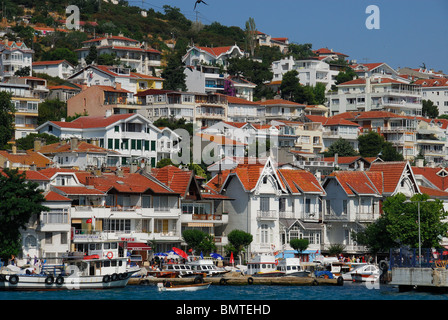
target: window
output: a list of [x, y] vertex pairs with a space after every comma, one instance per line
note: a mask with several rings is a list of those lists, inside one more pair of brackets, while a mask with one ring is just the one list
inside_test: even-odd
[[151, 151], [155, 151], [156, 149], [156, 141], [151, 141]]
[[261, 197], [260, 200], [260, 211], [266, 212], [269, 211], [270, 207], [269, 206], [269, 202], [270, 198], [268, 197]]
[[260, 243], [269, 243], [269, 228], [267, 224], [262, 224], [260, 228]]
[[311, 199], [305, 199], [305, 213], [309, 214], [311, 211]]
[[113, 139], [108, 139], [108, 149], [113, 149]]
[[142, 196], [142, 208], [150, 208], [150, 203], [151, 197], [149, 196]]

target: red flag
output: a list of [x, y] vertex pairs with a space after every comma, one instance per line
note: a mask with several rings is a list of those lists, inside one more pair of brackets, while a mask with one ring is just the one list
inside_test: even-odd
[[175, 247], [173, 247], [172, 250], [177, 254], [186, 259], [188, 259], [188, 255], [182, 250]]
[[86, 220], [86, 223], [92, 223], [92, 219], [90, 218]]
[[230, 261], [231, 264], [234, 264], [234, 259], [233, 252], [231, 252]]

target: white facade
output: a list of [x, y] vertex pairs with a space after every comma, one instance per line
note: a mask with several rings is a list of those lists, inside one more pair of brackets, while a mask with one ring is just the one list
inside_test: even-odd
[[421, 115], [422, 105], [422, 98], [421, 89], [418, 85], [411, 84], [406, 80], [396, 80], [391, 78], [379, 77], [368, 77], [364, 79], [357, 79], [337, 85], [338, 90], [337, 93], [331, 93], [326, 95], [331, 115], [351, 111], [369, 111], [374, 110], [381, 111], [385, 111], [412, 116]]
[[49, 75], [53, 77], [58, 77], [62, 79], [67, 79], [74, 71], [74, 66], [65, 60], [59, 60], [57, 61], [44, 61], [34, 62], [32, 66], [32, 71], [36, 73], [43, 73]]
[[14, 76], [15, 72], [26, 67], [29, 67], [29, 76], [33, 75], [32, 74], [32, 65], [33, 55], [34, 51], [26, 46], [25, 42], [19, 42], [9, 41], [6, 39], [2, 42], [0, 42], [0, 75], [3, 79], [7, 79]]
[[440, 78], [438, 79], [424, 79], [416, 80], [414, 84], [421, 86], [422, 94], [422, 100], [428, 100], [432, 101], [434, 105], [439, 109], [439, 115], [448, 115], [448, 79]]
[[324, 60], [314, 59], [295, 60], [292, 56], [272, 62], [271, 68], [273, 73], [273, 77], [272, 81], [282, 81], [284, 74], [289, 71], [296, 70], [298, 73], [299, 82], [303, 85], [315, 86], [318, 83], [324, 83], [327, 91], [330, 90], [331, 86], [335, 84], [336, 77], [339, 72], [339, 68], [328, 63]]
[[[100, 147], [106, 148], [121, 153], [123, 161], [130, 163], [135, 160], [144, 159], [149, 162], [153, 168], [157, 164], [158, 154], [162, 151], [157, 149], [157, 141], [162, 135], [162, 131], [153, 125], [149, 120], [138, 114], [125, 114], [123, 115], [111, 115], [108, 117], [82, 117], [70, 123], [60, 122], [46, 122], [36, 129], [41, 133], [46, 133], [54, 135], [62, 139], [68, 139], [75, 137], [82, 139], [98, 139]], [[88, 128], [82, 127], [83, 121], [92, 121], [98, 125], [92, 125]]]

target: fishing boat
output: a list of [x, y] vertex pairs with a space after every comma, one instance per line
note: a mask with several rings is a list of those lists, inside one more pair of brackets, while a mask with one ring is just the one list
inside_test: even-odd
[[208, 289], [211, 284], [211, 283], [208, 282], [204, 283], [186, 284], [178, 285], [174, 285], [168, 281], [167, 281], [163, 283], [158, 283], [157, 286], [159, 292], [166, 291], [195, 291]]
[[229, 271], [223, 268], [217, 267], [211, 259], [197, 259], [199, 260], [191, 261], [187, 262], [186, 265], [191, 267], [191, 270], [196, 274], [200, 273], [205, 275], [206, 276], [220, 276], [224, 274], [229, 272]]
[[279, 262], [273, 255], [260, 254], [255, 256], [247, 265], [247, 270], [245, 274], [258, 277], [276, 277], [285, 275], [284, 271], [277, 270], [277, 266]]
[[357, 268], [351, 272], [351, 275], [353, 282], [365, 282], [367, 281], [374, 282], [378, 280], [380, 276], [380, 270], [377, 266], [370, 264], [366, 264], [368, 265], [361, 266]]
[[367, 263], [337, 262], [332, 262], [330, 266], [330, 270], [336, 279], [337, 278], [342, 275], [343, 280], [346, 280], [351, 281], [352, 279], [352, 274], [356, 269], [361, 267], [367, 265]]
[[58, 290], [81, 289], [99, 289], [118, 288], [125, 287], [133, 274], [140, 270], [137, 268], [129, 268], [127, 264], [128, 259], [126, 255], [120, 256], [112, 251], [108, 251], [103, 254], [93, 253], [84, 255], [80, 254], [69, 254], [62, 258], [62, 263], [58, 264], [41, 266], [33, 268], [22, 268], [12, 271], [5, 268], [0, 274], [0, 290]]
[[284, 272], [286, 276], [306, 277], [310, 276], [310, 271], [304, 269], [301, 265], [301, 260], [298, 258], [285, 258], [283, 259], [279, 259], [278, 265], [277, 266], [277, 270], [280, 271]]

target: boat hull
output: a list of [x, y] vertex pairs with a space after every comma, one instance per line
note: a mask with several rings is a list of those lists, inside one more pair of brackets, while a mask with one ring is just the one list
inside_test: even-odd
[[25, 291], [30, 290], [34, 291], [45, 290], [67, 290], [98, 289], [121, 288], [126, 286], [131, 276], [135, 272], [123, 272], [125, 273], [110, 275], [88, 276], [76, 276], [72, 275], [68, 276], [61, 276], [53, 277], [46, 275], [3, 275], [3, 276], [0, 282], [0, 291], [10, 290]]
[[158, 291], [162, 292], [167, 291], [196, 291], [208, 289], [210, 287], [211, 283], [205, 283], [186, 285], [177, 285], [170, 287], [164, 287], [162, 283], [158, 283]]

